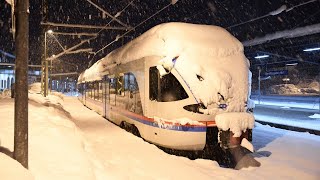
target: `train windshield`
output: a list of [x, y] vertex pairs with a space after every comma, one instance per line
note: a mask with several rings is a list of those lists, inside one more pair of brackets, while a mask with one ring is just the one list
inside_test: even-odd
[[161, 77], [160, 76], [159, 70], [155, 67], [151, 67], [149, 70], [149, 96], [150, 100], [155, 100], [159, 102], [168, 102], [181, 100], [189, 98], [188, 97], [188, 95], [180, 83], [176, 78], [171, 72]]

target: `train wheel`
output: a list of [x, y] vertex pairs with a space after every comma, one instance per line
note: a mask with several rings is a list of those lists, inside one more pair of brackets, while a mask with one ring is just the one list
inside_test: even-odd
[[140, 133], [138, 129], [135, 125], [131, 124], [131, 131], [135, 136], [140, 137], [141, 137]]
[[131, 133], [138, 137], [141, 137], [140, 133], [138, 129], [135, 125], [128, 123], [124, 121], [123, 120], [120, 124], [120, 127], [126, 130], [126, 131]]

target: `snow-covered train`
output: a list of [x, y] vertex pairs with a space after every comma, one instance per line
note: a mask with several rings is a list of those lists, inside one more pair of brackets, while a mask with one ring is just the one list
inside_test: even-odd
[[81, 74], [78, 79], [79, 100], [85, 105], [121, 127], [130, 128], [147, 141], [163, 147], [181, 150], [202, 150], [207, 145], [214, 145], [220, 143], [221, 147], [228, 148], [239, 146], [243, 138], [251, 140], [251, 131], [254, 125], [254, 118], [249, 109], [253, 107], [250, 98], [250, 78], [249, 63], [244, 54], [242, 44], [224, 29], [216, 26], [181, 23], [164, 23], [156, 26], [122, 47], [113, 51]]

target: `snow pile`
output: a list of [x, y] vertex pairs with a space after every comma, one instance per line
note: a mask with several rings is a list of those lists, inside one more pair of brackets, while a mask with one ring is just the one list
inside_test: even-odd
[[181, 118], [169, 120], [162, 118], [158, 117], [154, 116], [156, 117], [153, 117], [155, 121], [156, 123], [157, 121], [158, 126], [161, 127], [165, 128], [169, 127], [173, 125], [193, 125], [204, 126], [204, 124], [200, 122], [187, 118]]
[[50, 95], [56, 96], [60, 98], [62, 101], [64, 99], [65, 95], [59, 92], [51, 92]]
[[300, 89], [300, 92], [304, 94], [312, 93], [315, 94], [319, 94], [320, 90], [319, 87], [320, 89], [320, 85], [318, 81], [314, 81], [310, 83], [310, 85], [309, 83], [307, 87], [304, 87]]
[[312, 83], [308, 84], [305, 86], [298, 84], [299, 85], [289, 84], [284, 84], [274, 85], [269, 88], [270, 95], [271, 94], [288, 95], [292, 95], [311, 94], [318, 94], [319, 92], [319, 83], [317, 82], [310, 82]]
[[41, 83], [39, 82], [31, 84], [30, 84], [28, 88], [29, 89], [29, 93], [36, 93], [40, 94], [41, 92]]
[[273, 94], [278, 94], [282, 95], [287, 94], [299, 94], [299, 89], [294, 86], [296, 85], [292, 84], [281, 84], [279, 85], [274, 85], [270, 87], [270, 93]]
[[236, 137], [240, 137], [243, 131], [246, 131], [247, 128], [252, 129], [253, 129], [254, 125], [254, 117], [252, 114], [248, 113], [236, 113], [230, 112], [232, 113], [228, 113], [218, 114], [216, 117], [216, 123], [219, 128], [225, 131], [229, 130], [233, 132], [235, 134], [232, 136]]
[[112, 52], [102, 59], [103, 69], [109, 65], [114, 64], [125, 63], [145, 57], [149, 56], [172, 57], [179, 55], [185, 51], [191, 49], [199, 54], [208, 55], [218, 57], [228, 56], [243, 50], [243, 45], [224, 29], [216, 26], [201, 25], [171, 22], [173, 23], [166, 23], [155, 26], [134, 40], [122, 47]]
[[34, 83], [30, 85], [29, 86], [29, 92], [28, 96], [29, 100], [33, 101], [40, 104], [47, 106], [51, 106], [57, 108], [61, 110], [63, 110], [63, 100], [64, 96], [63, 94], [58, 92], [54, 92], [50, 93], [47, 97], [42, 97], [44, 96], [40, 94], [41, 92], [41, 83]]
[[[82, 134], [71, 120], [65, 116], [65, 112], [59, 110], [54, 107], [41, 106], [43, 99], [29, 104], [29, 170], [36, 179], [56, 180], [57, 179], [84, 179], [95, 179], [99, 164], [93, 164], [94, 158], [87, 151], [88, 147], [85, 140], [83, 139]], [[1, 145], [13, 152], [13, 134], [14, 122], [12, 121], [13, 117], [13, 101], [9, 101], [9, 99], [7, 104], [1, 104], [0, 113], [0, 131]], [[0, 156], [0, 176], [2, 180], [5, 174], [1, 171], [9, 173], [13, 171], [17, 173], [21, 172], [18, 167], [11, 165], [13, 163], [6, 161]], [[54, 102], [53, 96], [49, 96], [48, 98], [50, 102]], [[25, 176], [17, 179], [29, 179]], [[60, 106], [57, 104], [53, 104], [51, 105]], [[11, 180], [15, 178], [7, 178]], [[31, 94], [34, 95], [41, 95], [37, 94]]]
[[6, 155], [0, 152], [0, 175], [2, 180], [33, 180], [34, 178], [31, 173], [20, 164], [20, 163]]
[[314, 114], [308, 117], [316, 119], [320, 119], [320, 114], [314, 113], [316, 114]]
[[253, 144], [249, 142], [246, 138], [243, 138], [241, 142], [241, 146], [244, 147], [252, 152], [254, 152], [254, 148]]
[[63, 98], [60, 97], [62, 96], [53, 95], [49, 95], [46, 97], [44, 97], [40, 94], [35, 94], [29, 93], [28, 97], [30, 101], [31, 100], [34, 101], [40, 104], [45, 105], [49, 104], [62, 106], [63, 104]]
[[11, 96], [11, 90], [7, 89], [5, 89], [1, 92], [0, 93], [0, 99], [3, 98], [10, 98]]
[[80, 79], [80, 82], [89, 81], [96, 81], [101, 80], [103, 75], [101, 74], [99, 69], [101, 65], [100, 63], [102, 62], [99, 61], [97, 62], [90, 67], [90, 70], [86, 70], [83, 74], [82, 76], [83, 80], [82, 78], [81, 80], [79, 75], [78, 82]]

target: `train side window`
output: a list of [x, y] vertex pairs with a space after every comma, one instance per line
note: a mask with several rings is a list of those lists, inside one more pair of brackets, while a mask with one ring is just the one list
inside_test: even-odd
[[96, 100], [97, 100], [97, 89], [98, 91], [97, 86], [97, 82], [93, 82], [93, 99]]
[[93, 95], [94, 99], [94, 100], [98, 100], [99, 102], [99, 83], [100, 82], [96, 81], [93, 83], [94, 87], [93, 85], [94, 91], [94, 97]]
[[99, 101], [102, 101], [103, 97], [103, 84], [100, 80], [99, 85], [99, 86], [98, 90], [99, 88], [98, 93], [98, 97]]
[[123, 83], [124, 81], [124, 83], [123, 87], [125, 92], [129, 90], [131, 92], [137, 91], [139, 90], [137, 82], [135, 77], [133, 73], [129, 72], [130, 73], [126, 73], [123, 77], [124, 77]]
[[110, 88], [109, 86], [110, 80], [107, 75], [105, 75], [102, 82], [102, 99], [105, 98], [105, 102], [108, 104], [110, 103], [109, 100], [109, 88]]
[[124, 76], [124, 90], [125, 92], [129, 90], [129, 80], [130, 74], [128, 73], [127, 72]]
[[167, 74], [160, 78], [159, 70], [155, 67], [150, 67], [149, 72], [149, 96], [150, 100], [155, 100], [159, 102], [168, 102], [182, 100], [188, 98], [188, 96], [186, 92], [180, 83], [172, 73]]
[[128, 73], [129, 77], [129, 90], [132, 92], [138, 91], [139, 89], [138, 84], [135, 77], [133, 73]]
[[115, 78], [110, 78], [109, 81], [110, 79], [109, 84], [109, 96], [110, 100], [109, 98], [110, 105], [116, 105], [116, 99], [115, 95], [116, 93], [116, 89], [117, 81], [116, 83], [117, 79]]
[[116, 94], [120, 96], [124, 96], [124, 77], [125, 76], [121, 75], [117, 78], [116, 88], [117, 90]]
[[87, 85], [87, 92], [86, 93], [87, 97], [92, 98], [92, 93], [91, 89], [92, 91], [91, 82], [88, 82]]
[[92, 82], [90, 82], [90, 92], [91, 94], [90, 96], [93, 100], [94, 98], [94, 83]]
[[93, 98], [94, 96], [94, 92], [93, 83], [92, 82], [89, 83], [90, 89], [90, 98], [94, 99]]

